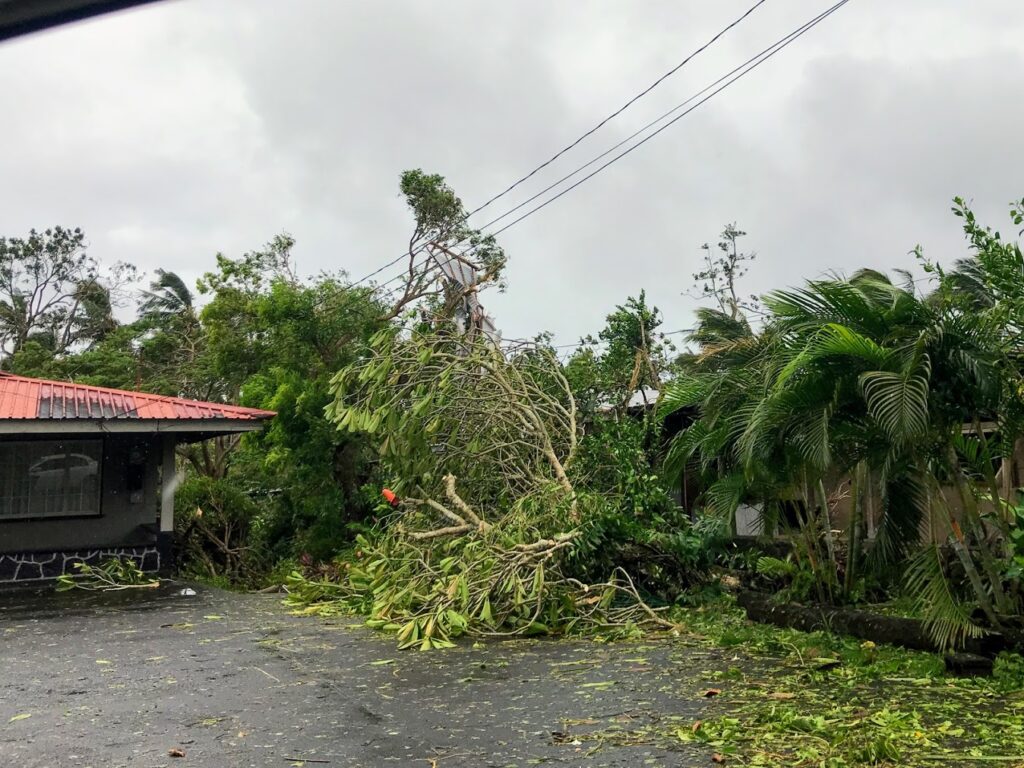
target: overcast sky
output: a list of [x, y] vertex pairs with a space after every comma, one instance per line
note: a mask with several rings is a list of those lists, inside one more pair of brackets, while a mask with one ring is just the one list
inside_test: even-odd
[[[416, 167], [445, 175], [471, 209], [493, 195], [607, 115], [743, 12], [753, 1], [534, 0], [498, 4], [462, 0], [172, 0], [0, 44], [0, 234], [12, 236], [58, 224], [84, 228], [96, 258], [175, 270], [191, 280], [210, 267], [216, 251], [238, 256], [285, 230], [294, 236], [300, 272], [344, 268], [357, 278], [401, 253], [412, 224], [396, 189], [401, 170]], [[907, 252], [918, 244], [945, 262], [965, 253], [949, 199], [962, 194], [993, 224], [1008, 231], [1007, 204], [1024, 192], [1024, 3], [1016, 0], [855, 0], [740, 82], [579, 188], [500, 236], [510, 256], [508, 293], [484, 299], [507, 337], [552, 330], [561, 344], [598, 329], [613, 306], [644, 287], [666, 316], [664, 331], [689, 325], [695, 301], [685, 296], [705, 243], [732, 220], [749, 233], [742, 245], [760, 254], [744, 289], [759, 293], [837, 270], [913, 266]], [[768, 0], [741, 25], [539, 177], [472, 220], [479, 226], [625, 137], [827, 7], [826, 0]]]

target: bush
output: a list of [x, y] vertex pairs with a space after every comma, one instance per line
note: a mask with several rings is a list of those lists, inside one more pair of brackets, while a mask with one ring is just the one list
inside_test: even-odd
[[175, 529], [177, 533], [178, 562], [191, 562], [193, 567], [207, 574], [212, 578], [223, 577], [234, 583], [254, 582], [266, 564], [265, 552], [260, 548], [256, 534], [261, 524], [261, 507], [235, 482], [227, 479], [196, 476], [186, 480], [177, 490], [175, 508]]

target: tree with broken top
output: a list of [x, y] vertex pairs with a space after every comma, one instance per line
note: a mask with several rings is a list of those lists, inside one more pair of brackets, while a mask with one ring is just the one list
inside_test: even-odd
[[404, 271], [390, 282], [398, 280], [398, 287], [390, 293], [390, 308], [386, 315], [386, 320], [394, 320], [415, 307], [421, 309], [419, 316], [431, 322], [439, 318], [458, 319], [464, 333], [480, 326], [482, 308], [476, 299], [480, 290], [493, 285], [504, 291], [505, 253], [493, 236], [468, 226], [469, 214], [462, 202], [442, 176], [416, 169], [403, 172], [400, 181], [400, 189], [413, 216], [414, 224], [403, 258]]

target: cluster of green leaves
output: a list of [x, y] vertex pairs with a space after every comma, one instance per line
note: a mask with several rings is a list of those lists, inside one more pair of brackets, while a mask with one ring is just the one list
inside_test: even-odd
[[813, 571], [805, 561], [791, 556], [784, 559], [770, 556], [762, 556], [757, 559], [755, 566], [755, 570], [758, 575], [766, 577], [775, 583], [777, 589], [776, 593], [780, 600], [802, 602], [811, 598], [814, 594], [815, 576]]
[[1024, 507], [1018, 506], [1014, 508], [1014, 516], [1010, 539], [1012, 546], [1012, 561], [1009, 565], [1006, 575], [1009, 579], [1020, 580], [1024, 574]]
[[[335, 379], [336, 403], [328, 410], [341, 429], [370, 436], [380, 450], [382, 474], [401, 500], [401, 512], [360, 541], [359, 557], [343, 564], [332, 587], [313, 579], [293, 578], [292, 600], [312, 611], [353, 610], [368, 616], [372, 626], [397, 632], [401, 646], [441, 647], [460, 634], [523, 634], [593, 630], [629, 633], [656, 616], [640, 602], [636, 586], [622, 571], [621, 552], [635, 544], [634, 561], [663, 580], [668, 569], [657, 560], [674, 563], [672, 578], [698, 571], [698, 539], [668, 525], [672, 509], [661, 480], [648, 463], [648, 427], [625, 418], [604, 422], [605, 434], [597, 432], [597, 413], [580, 412], [568, 378], [551, 350], [535, 345], [504, 353], [484, 339], [469, 340], [445, 328], [407, 332], [390, 326], [371, 337], [367, 357], [342, 371]], [[589, 418], [592, 429], [581, 443], [582, 420]]]
[[578, 466], [589, 487], [602, 494], [604, 503], [595, 508], [582, 526], [570, 562], [580, 578], [600, 579], [619, 568], [628, 572], [643, 593], [671, 603], [678, 591], [705, 580], [715, 559], [722, 551], [722, 532], [719, 526], [695, 526], [687, 512], [673, 501], [664, 475], [660, 472], [661, 428], [651, 412], [625, 416], [605, 414], [593, 419], [581, 441]]
[[672, 498], [671, 487], [678, 478], [669, 478], [660, 470], [664, 451], [663, 422], [653, 410], [663, 378], [671, 374], [673, 346], [659, 330], [662, 323], [661, 311], [649, 305], [643, 292], [637, 297], [630, 297], [606, 317], [606, 325], [595, 338], [589, 336], [564, 364], [565, 375], [580, 406], [583, 433], [577, 460], [577, 471], [591, 490], [604, 496], [605, 502], [580, 530], [578, 545], [570, 559], [583, 578], [598, 578], [619, 568], [629, 572], [643, 593], [670, 603], [684, 587], [703, 581], [721, 548], [721, 526], [695, 526], [691, 520], [692, 510], [682, 510]]
[[[929, 295], [920, 295], [906, 273], [899, 285], [880, 273], [864, 269], [848, 279], [818, 280], [800, 289], [774, 292], [765, 298], [768, 315], [756, 331], [738, 314], [703, 309], [695, 339], [701, 350], [686, 362], [684, 373], [667, 387], [662, 413], [696, 410], [698, 417], [672, 444], [668, 464], [675, 472], [687, 465], [702, 468], [707, 480], [706, 509], [729, 520], [741, 502], [759, 505], [767, 531], [784, 524], [783, 507], [797, 500], [801, 509], [796, 540], [800, 568], [812, 572], [818, 600], [850, 600], [864, 593], [865, 578], [875, 580], [912, 559], [908, 583], [939, 643], [953, 643], [982, 630], [970, 617], [979, 608], [989, 627], [1001, 628], [1022, 610], [1017, 586], [1007, 582], [1008, 549], [988, 534], [994, 528], [1010, 539], [1010, 513], [1017, 492], [995, 476], [999, 459], [1012, 463], [1015, 443], [1024, 433], [1018, 325], [1024, 290], [1005, 277], [1024, 270], [1020, 249], [977, 225], [967, 208], [957, 205], [975, 255], [949, 275], [930, 263], [938, 284]], [[837, 496], [849, 496], [844, 542], [836, 540]], [[877, 531], [870, 553], [865, 546], [870, 516]], [[963, 577], [951, 578], [953, 563]]]
[[230, 369], [244, 365], [249, 371], [240, 389], [242, 404], [274, 410], [278, 413], [267, 429], [247, 442], [236, 459], [238, 471], [261, 481], [254, 489], [270, 512], [262, 522], [261, 537], [272, 558], [306, 553], [315, 559], [327, 559], [352, 540], [352, 531], [373, 511], [363, 487], [371, 480], [374, 457], [365, 440], [338, 431], [323, 415], [331, 400], [330, 381], [336, 371], [359, 357], [370, 334], [379, 326], [380, 309], [367, 289], [352, 289], [338, 279], [324, 276], [307, 285], [277, 277], [250, 288], [222, 283], [202, 315], [210, 323], [213, 346]]
[[336, 397], [327, 413], [346, 433], [370, 436], [379, 450], [382, 472], [390, 487], [402, 497], [442, 499], [446, 494], [444, 477], [450, 473], [458, 479], [460, 497], [486, 520], [498, 521], [510, 512], [539, 506], [564, 521], [575, 500], [568, 474], [573, 474], [578, 440], [573, 397], [553, 355], [542, 349], [529, 349], [506, 356], [483, 338], [467, 342], [446, 330], [405, 333], [390, 325], [371, 337], [365, 358], [339, 372], [332, 387]]
[[630, 297], [607, 316], [605, 326], [595, 337], [589, 336], [581, 340], [580, 346], [565, 363], [565, 373], [584, 413], [593, 415], [602, 412], [624, 413], [631, 398], [639, 392], [660, 389], [661, 378], [670, 366], [669, 359], [674, 347], [659, 330], [663, 322], [660, 310], [648, 304], [646, 293], [642, 291], [638, 297]]
[[410, 243], [429, 240], [439, 244], [447, 243], [463, 251], [471, 252], [473, 263], [490, 276], [488, 280], [498, 280], [505, 263], [505, 254], [493, 236], [468, 227], [467, 222], [469, 215], [461, 200], [441, 175], [427, 173], [419, 169], [403, 171], [400, 180], [400, 190], [415, 221]]
[[191, 574], [208, 579], [226, 578], [228, 583], [255, 584], [266, 567], [266, 552], [256, 545], [257, 538], [253, 531], [262, 523], [259, 504], [247, 491], [230, 477], [213, 477], [194, 473], [179, 486], [176, 495], [175, 526], [179, 551]]
[[[308, 281], [295, 280], [287, 266], [291, 240], [279, 238], [263, 250], [235, 260], [218, 257], [218, 271], [206, 274], [200, 284], [210, 297], [200, 314], [200, 345], [212, 380], [232, 392], [231, 398], [249, 406], [274, 410], [278, 414], [265, 431], [246, 439], [230, 453], [224, 472], [229, 484], [253, 503], [236, 494], [235, 519], [252, 515], [250, 542], [264, 563], [302, 554], [326, 560], [351, 540], [355, 528], [373, 511], [363, 487], [371, 479], [373, 457], [364, 440], [338, 432], [323, 414], [331, 400], [330, 381], [337, 369], [358, 358], [369, 335], [379, 326], [381, 309], [368, 289], [350, 287], [338, 276], [323, 275]], [[221, 476], [220, 468], [208, 464], [202, 447], [187, 456], [200, 475]], [[202, 499], [184, 499], [178, 508], [186, 517]], [[206, 500], [206, 506], [221, 506], [213, 495]]]

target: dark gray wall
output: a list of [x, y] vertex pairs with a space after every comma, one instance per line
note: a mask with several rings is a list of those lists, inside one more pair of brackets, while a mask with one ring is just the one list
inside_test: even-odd
[[[157, 435], [140, 435], [104, 436], [101, 499], [101, 515], [97, 517], [66, 518], [8, 521], [0, 520], [0, 552], [39, 552], [147, 545], [153, 544], [159, 517], [158, 483], [160, 462], [160, 443]], [[133, 448], [138, 448], [144, 456], [143, 487], [134, 500], [128, 490], [129, 456]], [[82, 435], [47, 435], [46, 439], [81, 439]]]

